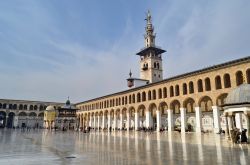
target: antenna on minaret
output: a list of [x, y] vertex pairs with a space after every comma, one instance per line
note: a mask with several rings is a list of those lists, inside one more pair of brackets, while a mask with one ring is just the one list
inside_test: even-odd
[[129, 74], [129, 75], [131, 79], [132, 75], [131, 68]]

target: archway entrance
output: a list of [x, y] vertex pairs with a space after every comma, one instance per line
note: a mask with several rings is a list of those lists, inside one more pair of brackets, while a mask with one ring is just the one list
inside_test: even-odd
[[6, 113], [2, 111], [0, 113], [0, 128], [4, 128], [6, 123]]
[[14, 124], [14, 120], [15, 114], [12, 112], [11, 111], [8, 115], [7, 126], [7, 128], [13, 128]]

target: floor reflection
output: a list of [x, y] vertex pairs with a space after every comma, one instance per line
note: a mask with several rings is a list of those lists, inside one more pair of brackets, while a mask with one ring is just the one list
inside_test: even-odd
[[[234, 145], [228, 142], [223, 136], [215, 134], [201, 134], [189, 133], [183, 134], [175, 132], [171, 133], [160, 133], [128, 132], [93, 132], [88, 134], [76, 132], [51, 132], [44, 130], [26, 132], [22, 132], [18, 130], [0, 130], [0, 164], [75, 164], [114, 164], [118, 165], [131, 164], [160, 164], [158, 165], [168, 164], [250, 164], [250, 158], [249, 156], [250, 146], [246, 144], [238, 145], [240, 144]], [[66, 158], [74, 156], [76, 158]]]

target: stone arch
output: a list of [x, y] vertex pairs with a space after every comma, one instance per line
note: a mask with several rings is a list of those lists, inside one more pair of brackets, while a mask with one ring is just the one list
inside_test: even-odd
[[173, 97], [174, 95], [174, 90], [173, 86], [170, 86], [170, 97]]
[[17, 115], [20, 116], [27, 116], [27, 113], [25, 112], [21, 112]]
[[146, 94], [143, 90], [142, 95], [142, 101], [146, 101]]
[[235, 73], [236, 79], [236, 85], [238, 86], [242, 84], [243, 84], [243, 75], [242, 71], [238, 71]]
[[192, 81], [190, 81], [189, 84], [189, 94], [190, 94], [194, 93], [194, 85]]
[[199, 102], [199, 106], [201, 109], [201, 110], [205, 112], [206, 111], [212, 111], [212, 107], [213, 103], [211, 98], [208, 96], [202, 96], [204, 97], [200, 98]]
[[158, 99], [162, 99], [162, 89], [160, 87], [158, 90]]
[[163, 97], [166, 98], [167, 98], [167, 88], [165, 86], [163, 89]]
[[7, 116], [6, 112], [2, 111], [0, 111], [0, 128], [4, 128], [6, 124], [6, 114]]
[[[135, 94], [133, 94], [132, 97], [132, 103], [135, 103]], [[125, 98], [125, 105], [126, 103], [126, 96]]]
[[38, 115], [34, 112], [32, 112], [28, 114], [30, 115], [28, 116], [32, 117], [36, 117]]
[[206, 78], [205, 79], [205, 90], [207, 91], [211, 91], [211, 85], [210, 78], [208, 77]]
[[149, 89], [148, 94], [148, 100], [151, 100], [151, 91]]
[[221, 78], [219, 75], [215, 77], [215, 88], [216, 90], [221, 89], [222, 89]]
[[175, 85], [175, 96], [179, 96], [180, 92], [179, 89], [179, 85]]
[[139, 117], [145, 117], [145, 112], [146, 108], [145, 105], [142, 104], [138, 106], [137, 111], [139, 115]]
[[200, 78], [197, 82], [198, 92], [203, 92], [203, 84], [201, 79]]
[[216, 105], [218, 106], [222, 106], [225, 102], [226, 98], [228, 94], [227, 93], [223, 93], [219, 95], [216, 99]]
[[137, 96], [137, 103], [141, 102], [141, 95], [138, 91]]
[[183, 83], [182, 87], [183, 91], [183, 95], [186, 95], [187, 93], [187, 84], [185, 83]]
[[224, 81], [224, 87], [226, 88], [230, 88], [231, 87], [231, 83], [230, 76], [227, 72], [226, 75], [225, 73], [223, 77]]
[[179, 114], [180, 113], [180, 109], [181, 105], [179, 101], [177, 100], [173, 100], [170, 104], [170, 109], [173, 110], [174, 115], [175, 114]]
[[130, 108], [129, 106], [129, 115], [132, 117], [136, 116], [135, 115], [135, 109], [132, 105]]
[[246, 80], [249, 85], [250, 83], [250, 68], [246, 70]]
[[159, 109], [162, 115], [166, 115], [167, 113], [168, 106], [166, 102], [164, 101], [160, 103], [158, 107], [160, 107], [157, 109]]
[[153, 90], [152, 93], [153, 96], [152, 97], [153, 100], [157, 99], [156, 98], [156, 90]]
[[34, 108], [33, 107], [35, 106], [31, 105], [30, 104], [29, 110], [33, 110]]
[[194, 113], [195, 111], [195, 100], [193, 98], [189, 97], [190, 98], [185, 99], [183, 103], [184, 108], [186, 108], [187, 113]]
[[148, 108], [148, 110], [153, 118], [156, 118], [156, 114], [157, 106], [155, 103], [151, 103]]

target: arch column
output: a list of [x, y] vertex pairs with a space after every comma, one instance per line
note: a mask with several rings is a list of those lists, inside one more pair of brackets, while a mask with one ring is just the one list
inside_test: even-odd
[[167, 110], [168, 114], [168, 131], [173, 131], [174, 129], [173, 116], [173, 110], [169, 109]]
[[123, 114], [121, 110], [120, 117], [120, 130], [122, 130], [123, 124]]
[[102, 126], [103, 131], [105, 128], [105, 114], [103, 113]]
[[117, 127], [117, 115], [118, 114], [114, 113], [114, 119], [113, 123], [114, 121], [113, 128], [115, 131]]
[[149, 128], [150, 126], [150, 112], [148, 111], [146, 111], [146, 128]]
[[92, 127], [93, 122], [92, 124], [92, 122], [93, 118], [91, 114], [90, 116], [89, 121], [89, 127], [93, 128]]
[[201, 113], [201, 108], [199, 107], [195, 107], [195, 111], [196, 121], [196, 132], [200, 133], [202, 129], [201, 115], [202, 111]]
[[98, 115], [97, 118], [97, 128], [99, 131], [100, 127], [100, 115]]
[[181, 132], [184, 133], [185, 133], [186, 125], [187, 121], [186, 116], [186, 108], [180, 108], [181, 118]]
[[137, 111], [135, 111], [135, 130], [137, 131], [139, 128], [139, 115]]
[[236, 113], [235, 116], [235, 123], [236, 121], [235, 125], [236, 123], [236, 128], [239, 128], [241, 132], [243, 128], [242, 119], [242, 114], [240, 113]]
[[157, 126], [157, 131], [160, 131], [161, 127], [161, 113], [159, 109], [156, 110]]
[[220, 120], [220, 116], [219, 107], [217, 106], [212, 106], [213, 114], [214, 128], [214, 133], [218, 133], [220, 131], [221, 127]]
[[130, 114], [128, 109], [127, 114], [127, 131], [129, 131], [130, 125]]
[[111, 123], [111, 114], [110, 113], [112, 112], [109, 112], [108, 115], [108, 131], [110, 131]]
[[96, 129], [96, 115], [94, 115], [93, 118], [94, 118], [93, 121], [93, 128]]

